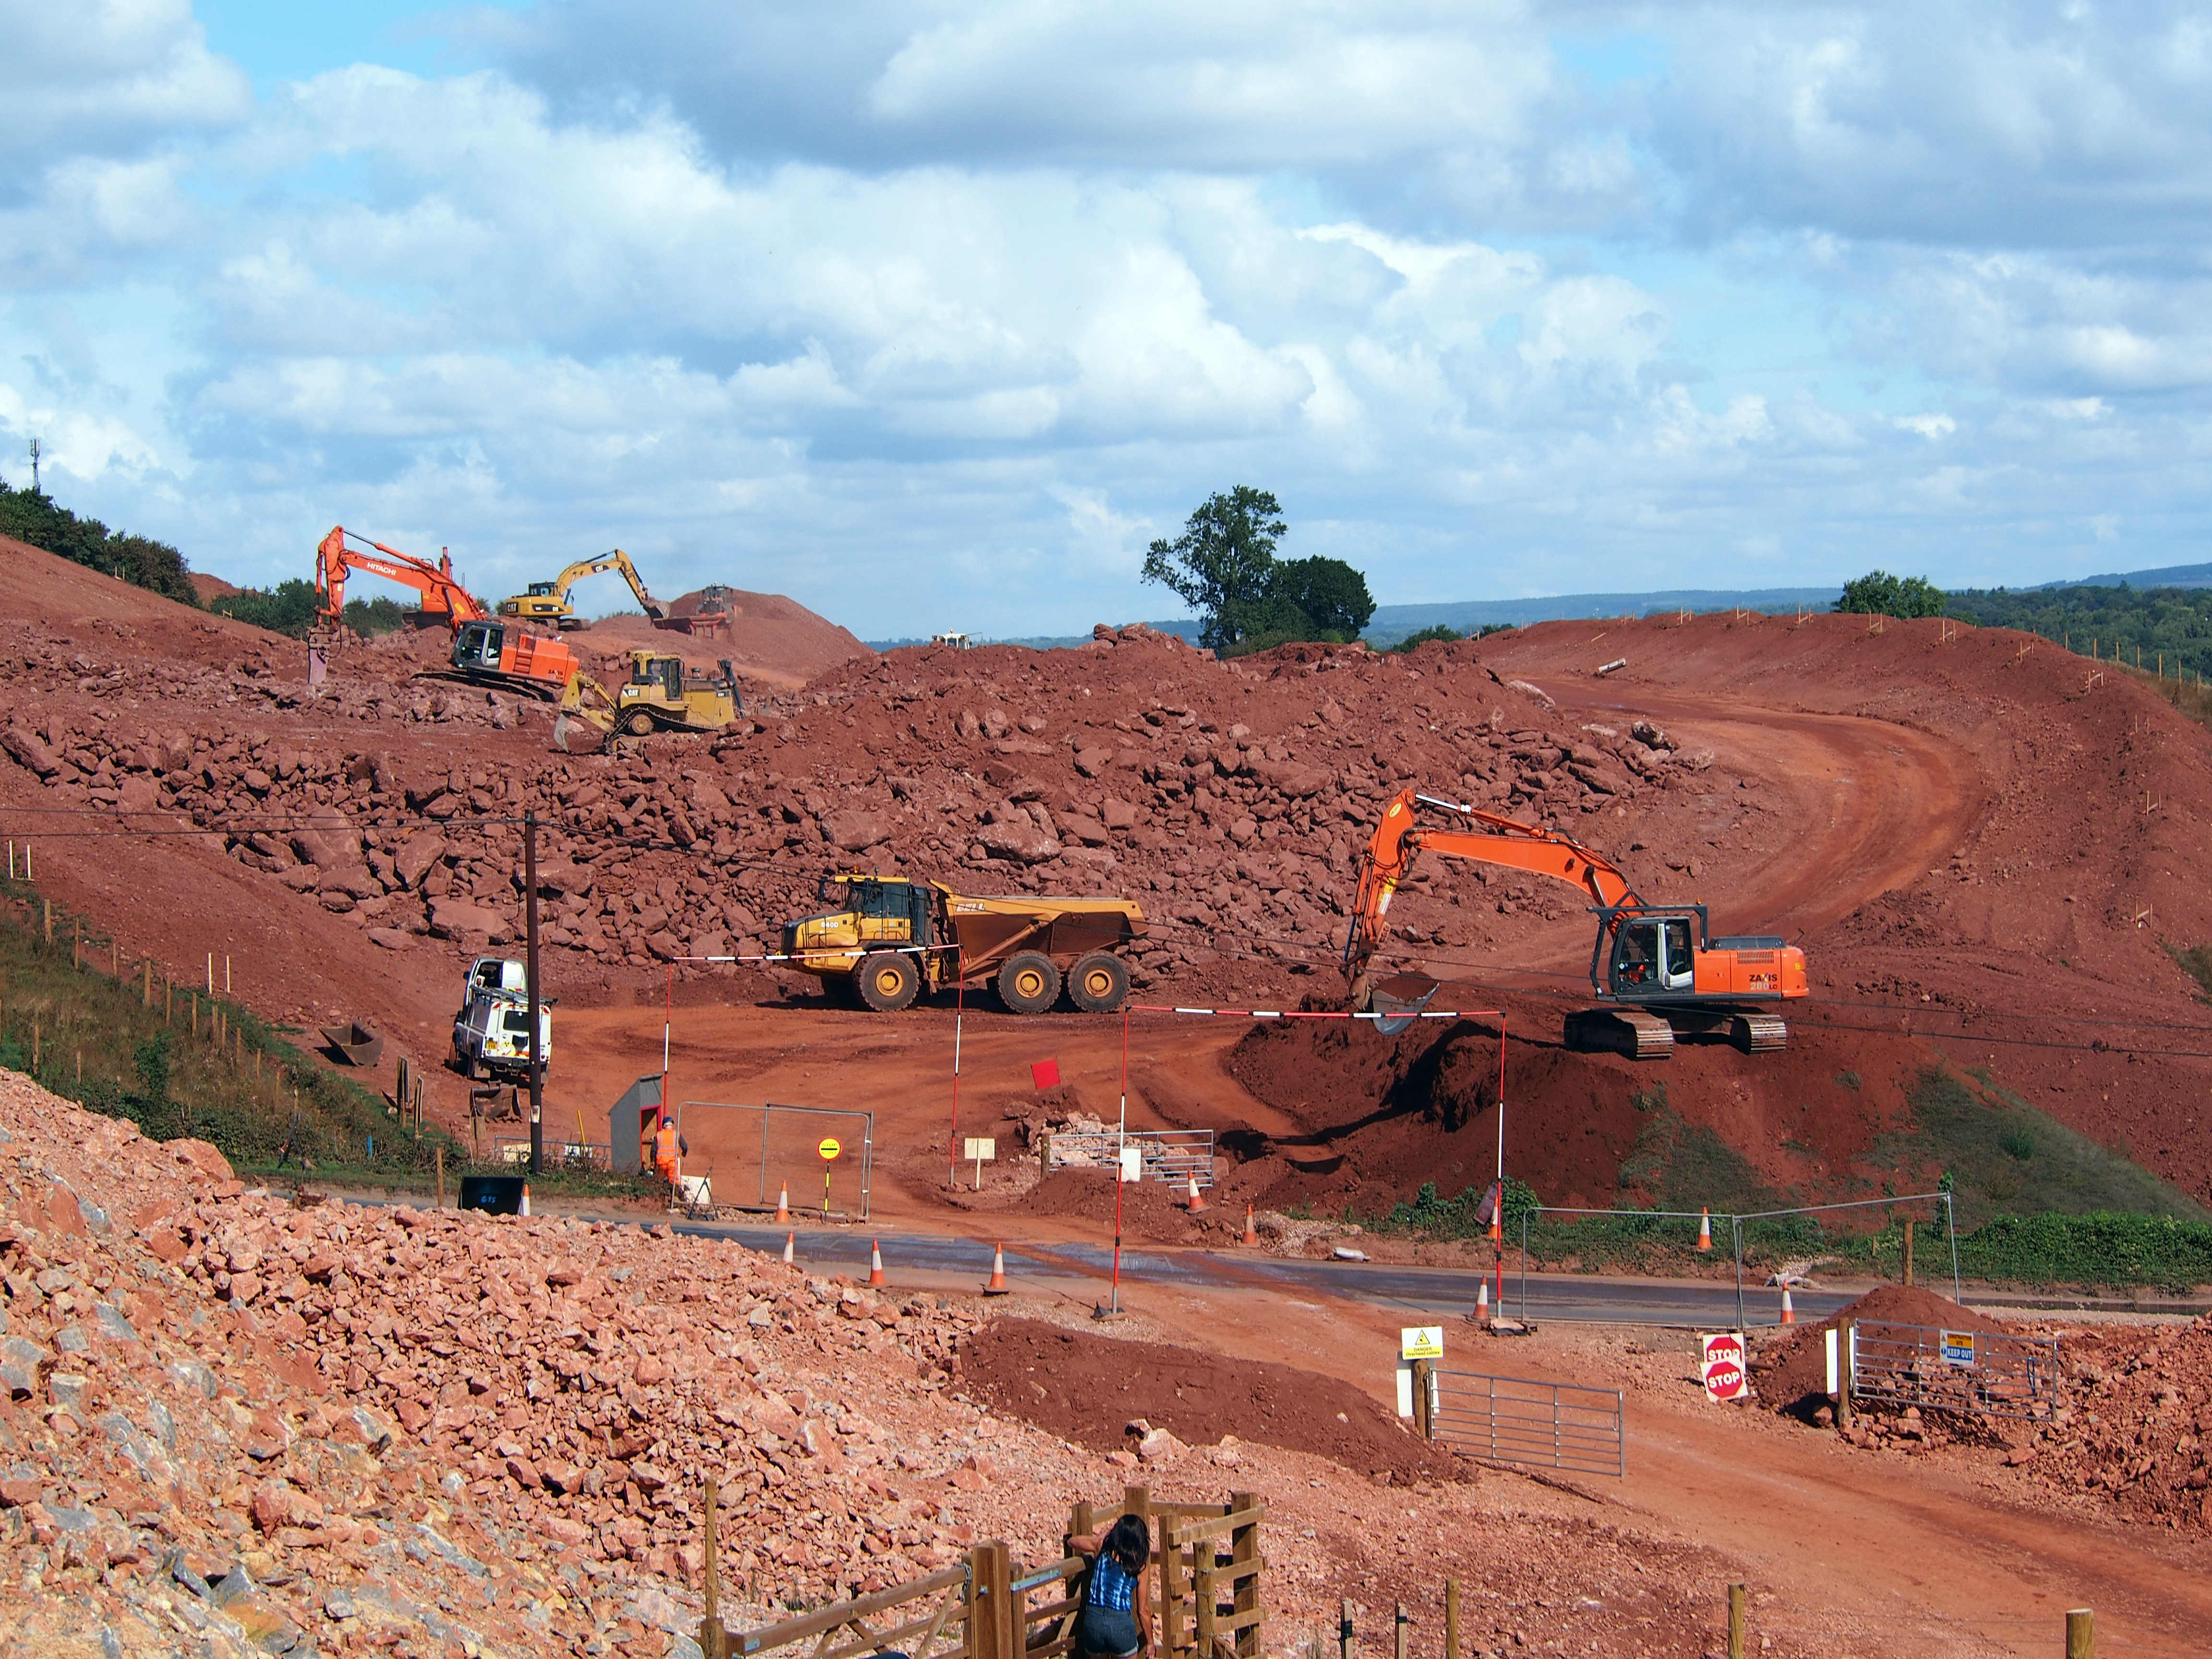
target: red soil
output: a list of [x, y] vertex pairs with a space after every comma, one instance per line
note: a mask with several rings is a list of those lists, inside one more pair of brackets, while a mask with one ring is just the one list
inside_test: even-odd
[[1275, 1363], [1218, 1356], [1182, 1346], [1101, 1337], [1036, 1320], [1001, 1318], [978, 1330], [960, 1346], [960, 1375], [966, 1389], [1002, 1412], [1097, 1451], [1137, 1449], [1127, 1425], [1139, 1419], [1190, 1446], [1209, 1445], [1231, 1437], [1322, 1456], [1363, 1474], [1388, 1474], [1394, 1484], [1474, 1479], [1474, 1467], [1419, 1440], [1358, 1389], [1319, 1373]]
[[[1224, 664], [1136, 627], [1073, 650], [906, 648], [876, 658], [831, 623], [775, 616], [752, 595], [742, 622], [782, 629], [779, 673], [828, 657], [803, 695], [756, 691], [752, 718], [719, 739], [659, 738], [625, 757], [553, 755], [544, 710], [410, 678], [443, 653], [441, 638], [399, 636], [342, 652], [324, 699], [305, 698], [298, 647], [13, 544], [0, 560], [0, 677], [13, 726], [75, 761], [57, 775], [0, 758], [0, 809], [13, 836], [38, 829], [41, 884], [184, 978], [228, 952], [242, 995], [276, 1018], [362, 1016], [426, 1061], [441, 1054], [459, 963], [520, 921], [514, 831], [471, 822], [536, 805], [561, 890], [545, 894], [548, 984], [573, 1012], [658, 1000], [664, 959], [761, 950], [831, 867], [897, 869], [979, 890], [1117, 891], [1140, 898], [1152, 931], [1133, 955], [1141, 998], [1222, 1006], [1330, 1004], [1357, 855], [1382, 800], [1407, 781], [1560, 824], [1615, 856], [1648, 897], [1711, 900], [1716, 932], [1778, 931], [1805, 943], [1816, 987], [1780, 1056], [1686, 1045], [1662, 1066], [1564, 1053], [1558, 1018], [1586, 1000], [1589, 918], [1565, 886], [1431, 860], [1393, 907], [1387, 963], [1450, 981], [1437, 1005], [1508, 1010], [1507, 1161], [1550, 1200], [1611, 1201], [1655, 1118], [1635, 1100], [1661, 1081], [1683, 1131], [1711, 1130], [1771, 1187], [1816, 1194], [1863, 1187], [1876, 1137], [1903, 1124], [1905, 1086], [1935, 1058], [1972, 1067], [2199, 1195], [2212, 1194], [2203, 1008], [2164, 947], [2212, 938], [2212, 913], [2180, 855], [2190, 817], [2212, 803], [2212, 738], [2142, 686], [2015, 635], [1908, 623], [1870, 637], [1856, 620], [1558, 624], [1399, 657], [1308, 647]], [[1387, 1039], [1327, 1025], [1258, 1030], [1219, 1068], [1235, 1028], [1134, 1045], [1129, 1084], [1153, 1121], [1215, 1127], [1249, 1164], [1226, 1174], [1224, 1201], [1385, 1203], [1432, 1179], [1449, 1194], [1486, 1180], [1496, 1161], [1495, 1027], [1483, 1020]], [[912, 1079], [939, 1065], [939, 1016], [918, 1011], [865, 1024], [865, 1058], [843, 1036], [842, 1086], [881, 1113], [887, 1172], [937, 1142], [944, 1112]], [[832, 1033], [811, 980], [686, 969], [694, 1053], [744, 1056], [779, 983]], [[303, 868], [278, 836], [264, 850], [242, 817], [342, 810], [376, 875]], [[1009, 1021], [982, 999], [969, 1024], [1113, 1077], [1118, 1030], [1083, 1020]], [[644, 1056], [612, 1048], [576, 1107], [597, 1114]], [[701, 659], [720, 645], [644, 629], [639, 637]], [[429, 836], [445, 848], [425, 873], [390, 862]], [[1668, 729], [1671, 749], [1630, 735], [1639, 716]], [[116, 817], [131, 779], [154, 817]], [[586, 650], [617, 639], [619, 621], [574, 636]], [[1600, 682], [1594, 663], [1623, 653], [1631, 667]]]
[[1794, 1333], [1760, 1346], [1752, 1362], [1753, 1381], [1762, 1402], [1776, 1411], [1798, 1412], [1815, 1395], [1826, 1399], [1826, 1332], [1838, 1328], [1843, 1318], [1995, 1334], [2014, 1334], [2014, 1328], [1921, 1288], [1885, 1285], [1861, 1297], [1827, 1319], [1796, 1327]]
[[[875, 654], [853, 634], [782, 595], [732, 591], [728, 596], [733, 616], [726, 631], [696, 636], [653, 628], [641, 614], [610, 617], [568, 636], [577, 648], [612, 656], [633, 646], [676, 653], [702, 668], [727, 657], [743, 677], [788, 691], [841, 663]], [[678, 601], [671, 614], [686, 614], [683, 601]]]

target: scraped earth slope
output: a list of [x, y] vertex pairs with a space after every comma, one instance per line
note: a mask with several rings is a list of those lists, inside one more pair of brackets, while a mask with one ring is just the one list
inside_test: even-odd
[[[1147, 911], [1135, 976], [1148, 1001], [1330, 1006], [1358, 853], [1384, 800], [1408, 783], [1561, 827], [1613, 855], [1649, 897], [1710, 900], [1716, 931], [1802, 933], [1819, 991], [1784, 1057], [1688, 1049], [1659, 1069], [1559, 1051], [1559, 1015], [1584, 999], [1590, 925], [1580, 896], [1559, 884], [1429, 860], [1393, 908], [1386, 963], [1455, 981], [1449, 1004], [1509, 1011], [1521, 1163], [1544, 1174], [1549, 1195], [1608, 1194], [1644, 1133], [1631, 1097], [1662, 1076], [1682, 1123], [1717, 1134], [1776, 1185], [1830, 1191], [1868, 1179], [1856, 1161], [1899, 1119], [1905, 1085], [1942, 1053], [2203, 1194], [2212, 1155], [2195, 1121], [2208, 1084], [2202, 1011], [2162, 946], [2212, 937], [2184, 856], [2189, 817], [2207, 805], [2207, 733], [2124, 679], [2082, 689], [2081, 662], [2017, 635], [1899, 625], [1872, 637], [1852, 618], [1557, 625], [1395, 657], [1310, 647], [1222, 664], [1137, 626], [1070, 650], [910, 648], [842, 661], [796, 692], [769, 691], [720, 738], [656, 738], [621, 757], [555, 755], [544, 707], [416, 678], [419, 641], [341, 651], [325, 696], [307, 697], [297, 644], [188, 610], [15, 544], [0, 555], [0, 680], [9, 720], [0, 796], [11, 833], [38, 829], [42, 886], [190, 979], [211, 950], [231, 955], [241, 994], [267, 1014], [299, 1022], [360, 1013], [424, 1062], [440, 1058], [459, 965], [520, 930], [519, 812], [539, 811], [548, 985], [570, 1007], [658, 995], [664, 960], [763, 949], [831, 868], [897, 870], [981, 890], [1127, 892]], [[1319, 1031], [1253, 1042], [1304, 1047], [1237, 1075], [1180, 1061], [1162, 1114], [1231, 1129], [1281, 1196], [1358, 1191], [1363, 1202], [1487, 1167], [1469, 1148], [1495, 1047], [1488, 1028], [1321, 1049]], [[879, 1043], [917, 1056], [864, 1074], [889, 1133], [921, 1147], [939, 1132], [907, 1082], [945, 1046], [950, 1006], [883, 1022]], [[732, 1003], [697, 1041], [743, 1053], [765, 996], [814, 990], [795, 976], [719, 968], [684, 998]], [[1071, 1018], [1050, 1026], [1064, 1062], [1108, 1061], [1116, 1033]], [[465, 1091], [436, 1078], [433, 1111], [457, 1119]]]

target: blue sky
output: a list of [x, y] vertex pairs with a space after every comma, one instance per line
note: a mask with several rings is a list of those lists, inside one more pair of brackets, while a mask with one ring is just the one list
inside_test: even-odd
[[1064, 0], [788, 9], [718, 3], [280, 6], [260, 0], [112, 0], [67, 9], [0, 0], [10, 166], [0, 178], [0, 475], [22, 482], [32, 435], [64, 503], [179, 544], [196, 567], [258, 584], [307, 574], [313, 542], [335, 521], [398, 547], [447, 547], [489, 598], [618, 544], [669, 593], [713, 580], [790, 593], [866, 635], [1070, 632], [1176, 608], [1136, 579], [1144, 549], [1212, 490], [1248, 483], [1276, 491], [1293, 526], [1285, 551], [1351, 558], [1386, 604], [1597, 590], [1837, 583], [1877, 564], [1968, 586], [2203, 560], [2212, 447], [2212, 311], [2206, 289], [2212, 28], [2183, 6], [1348, 3], [1077, 6]]

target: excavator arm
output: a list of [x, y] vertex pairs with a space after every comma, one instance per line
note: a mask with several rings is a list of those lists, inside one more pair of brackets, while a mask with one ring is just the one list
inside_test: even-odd
[[[457, 629], [462, 623], [483, 619], [485, 608], [452, 577], [448, 558], [435, 564], [348, 532], [341, 526], [334, 526], [319, 544], [316, 580], [319, 619], [325, 627], [336, 625], [343, 610], [348, 571], [360, 569], [415, 589], [423, 596], [421, 609], [427, 613], [445, 615], [450, 626]], [[374, 552], [360, 551], [349, 542], [364, 542]]]
[[658, 623], [665, 619], [666, 608], [651, 596], [632, 561], [619, 547], [605, 555], [573, 562], [549, 583], [532, 584], [526, 593], [502, 602], [500, 614], [555, 619], [562, 629], [582, 626], [574, 617], [570, 592], [577, 582], [611, 569], [621, 572], [647, 618]]
[[[1601, 911], [1642, 904], [1623, 872], [1607, 859], [1557, 830], [1534, 827], [1481, 809], [1416, 793], [1411, 788], [1400, 793], [1383, 811], [1364, 855], [1342, 963], [1356, 1003], [1364, 1006], [1370, 997], [1369, 963], [1382, 941], [1384, 920], [1396, 890], [1409, 878], [1419, 854], [1425, 852], [1547, 876], [1567, 883], [1587, 894]], [[1467, 830], [1425, 828], [1415, 818], [1417, 803], [1453, 812], [1479, 827]]]

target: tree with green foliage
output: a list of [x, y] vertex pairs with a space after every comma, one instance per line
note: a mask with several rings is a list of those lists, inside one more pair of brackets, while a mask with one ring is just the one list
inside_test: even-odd
[[1224, 654], [1241, 654], [1295, 641], [1346, 641], [1356, 637], [1376, 610], [1362, 574], [1342, 561], [1322, 556], [1279, 562], [1274, 550], [1288, 527], [1273, 493], [1240, 485], [1228, 493], [1216, 493], [1191, 514], [1181, 538], [1152, 542], [1143, 568], [1142, 579], [1168, 586], [1202, 614], [1200, 643]]
[[1376, 609], [1362, 574], [1343, 561], [1321, 556], [1279, 563], [1269, 583], [1270, 598], [1297, 611], [1304, 623], [1318, 635], [1352, 638], [1365, 628]]
[[0, 533], [198, 609], [198, 603], [183, 556], [175, 547], [147, 538], [111, 531], [98, 520], [80, 518], [36, 488], [13, 489], [0, 478]]
[[[209, 608], [216, 612], [295, 639], [307, 639], [318, 615], [319, 594], [313, 582], [296, 578], [285, 580], [271, 590], [248, 589], [216, 599]], [[392, 599], [381, 596], [370, 599], [349, 599], [341, 614], [343, 623], [358, 633], [370, 635], [393, 632], [406, 625], [407, 613]]]
[[1937, 617], [1944, 613], [1946, 595], [1923, 577], [1899, 578], [1878, 569], [1845, 584], [1841, 596], [1832, 607], [1835, 612], [1886, 616], [1900, 619]]
[[1188, 517], [1183, 534], [1173, 541], [1156, 538], [1149, 547], [1141, 574], [1142, 580], [1167, 586], [1200, 612], [1203, 620], [1200, 643], [1216, 648], [1232, 644], [1260, 617], [1276, 567], [1275, 547], [1288, 528], [1273, 494], [1240, 484], [1226, 493], [1215, 492]]

